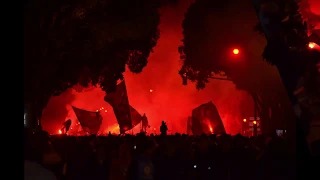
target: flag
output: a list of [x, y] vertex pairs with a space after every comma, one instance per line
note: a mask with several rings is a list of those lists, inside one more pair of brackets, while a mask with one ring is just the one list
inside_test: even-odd
[[212, 133], [217, 134], [225, 133], [225, 129], [217, 109], [214, 104], [210, 101], [199, 106], [192, 111], [192, 133], [195, 135], [199, 135], [203, 133], [210, 134]]
[[128, 130], [132, 129], [135, 125], [139, 124], [141, 120], [141, 116], [133, 107], [129, 105], [129, 102], [126, 87], [124, 79], [122, 82], [117, 85], [116, 90], [115, 92], [106, 95], [104, 99], [107, 102], [112, 106], [120, 128], [120, 132], [121, 134]]
[[129, 104], [130, 108], [130, 111], [132, 128], [139, 124], [141, 122], [142, 118], [142, 117], [138, 111], [130, 105]]
[[73, 106], [72, 107], [73, 109], [83, 130], [91, 134], [97, 134], [99, 130], [102, 123], [102, 119], [103, 119], [100, 113], [101, 112], [92, 112], [77, 108]]

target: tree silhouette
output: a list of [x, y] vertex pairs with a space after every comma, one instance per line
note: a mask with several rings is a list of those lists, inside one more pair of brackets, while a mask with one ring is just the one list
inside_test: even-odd
[[[254, 32], [254, 26], [257, 21], [254, 10], [250, 2], [246, 3], [232, 0], [222, 1], [197, 0], [189, 9], [185, 16], [183, 23], [183, 44], [179, 49], [183, 63], [182, 67], [179, 73], [182, 77], [186, 77], [190, 80], [197, 83], [197, 89], [203, 89], [213, 75], [223, 73], [234, 82], [237, 88], [248, 92], [256, 103], [258, 114], [261, 118], [264, 132], [269, 132], [273, 131], [275, 127], [281, 127], [286, 123], [281, 120], [286, 119], [285, 115], [292, 116], [294, 112], [290, 108], [289, 101], [277, 70], [273, 67], [262, 61], [261, 54], [266, 43], [264, 39]], [[233, 48], [239, 48], [240, 51], [238, 55], [232, 53]]]
[[34, 110], [37, 117], [41, 116], [42, 109], [45, 107], [49, 99], [53, 95], [57, 95], [69, 88], [79, 83], [82, 86], [86, 87], [89, 83], [95, 85], [99, 84], [102, 89], [107, 92], [114, 91], [118, 80], [123, 78], [122, 74], [125, 70], [126, 64], [132, 72], [139, 73], [147, 64], [147, 59], [153, 48], [156, 44], [160, 34], [158, 27], [160, 16], [158, 10], [161, 6], [176, 3], [177, 0], [134, 0], [130, 1], [118, 0], [35, 0], [24, 1], [24, 102], [37, 110]]

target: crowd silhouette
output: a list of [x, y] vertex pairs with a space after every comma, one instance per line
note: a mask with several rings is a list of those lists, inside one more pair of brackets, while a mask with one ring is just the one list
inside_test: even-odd
[[147, 136], [143, 133], [135, 135], [130, 135], [86, 136], [79, 137], [62, 135], [50, 135], [44, 131], [35, 133], [25, 128], [25, 144], [24, 148], [25, 166], [25, 179], [47, 179], [70, 180], [152, 180], [207, 180], [211, 179], [220, 180], [232, 180], [241, 179], [252, 180], [256, 179], [263, 180], [277, 180], [294, 179], [294, 172], [291, 172], [290, 161], [288, 154], [287, 143], [285, 137], [260, 135], [255, 137], [246, 137], [239, 135], [231, 136], [226, 134], [216, 135], [212, 134], [208, 135], [194, 136], [182, 134], [166, 135], [167, 128], [163, 122], [161, 130], [161, 135], [153, 135]]

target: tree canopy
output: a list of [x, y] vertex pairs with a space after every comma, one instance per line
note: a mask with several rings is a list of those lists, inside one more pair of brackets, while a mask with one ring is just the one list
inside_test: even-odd
[[[245, 3], [234, 0], [222, 1], [198, 0], [192, 4], [186, 14], [183, 23], [183, 44], [179, 49], [183, 64], [179, 74], [196, 83], [198, 89], [206, 88], [205, 86], [215, 74], [223, 73], [234, 82], [237, 88], [248, 92], [259, 105], [257, 115], [264, 116], [263, 119], [269, 119], [269, 107], [274, 112], [279, 109], [279, 103], [283, 107], [288, 105], [288, 99], [284, 88], [276, 68], [263, 61], [261, 55], [266, 44], [265, 38], [254, 32], [254, 27], [257, 21], [254, 10], [250, 2]], [[233, 54], [233, 48], [239, 49], [239, 54]]]
[[[49, 97], [54, 94], [58, 94], [73, 86], [78, 83], [83, 86], [87, 86], [90, 83], [95, 85], [99, 84], [105, 92], [114, 90], [118, 80], [123, 78], [122, 74], [125, 70], [126, 64], [132, 72], [139, 73], [147, 64], [149, 54], [155, 46], [160, 34], [158, 27], [160, 20], [159, 7], [172, 3], [176, 3], [177, 0], [132, 0], [130, 1], [122, 0], [31, 0], [24, 3], [24, 95], [26, 103], [39, 100], [45, 97]], [[39, 10], [40, 12], [40, 25], [39, 22]]]
[[[183, 44], [179, 49], [183, 63], [180, 73], [183, 77], [185, 74], [189, 80], [197, 82], [197, 88], [203, 88], [213, 74], [218, 74], [222, 72], [233, 80], [239, 88], [253, 91], [261, 86], [262, 82], [256, 79], [267, 79], [271, 76], [275, 76], [273, 68], [258, 60], [261, 56], [261, 52], [265, 43], [264, 39], [253, 32], [256, 21], [253, 10], [243, 12], [241, 8], [248, 8], [251, 4], [235, 3], [231, 4], [232, 0], [220, 2], [220, 4], [207, 0], [199, 0], [191, 6], [186, 14], [183, 23]], [[236, 55], [232, 53], [234, 48], [238, 48], [240, 52]]]

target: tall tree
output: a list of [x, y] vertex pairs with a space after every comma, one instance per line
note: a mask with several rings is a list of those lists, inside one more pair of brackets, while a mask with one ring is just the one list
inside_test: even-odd
[[298, 10], [298, 1], [292, 0], [273, 1], [251, 0], [260, 22], [261, 31], [264, 35], [268, 43], [263, 53], [264, 59], [276, 66], [280, 74], [291, 102], [296, 112], [296, 119], [291, 121], [288, 136], [290, 149], [293, 153], [291, 166], [295, 168], [295, 150], [299, 148], [300, 167], [308, 169], [309, 162], [307, 161], [309, 154], [306, 137], [310, 128], [313, 129], [310, 123], [315, 120], [319, 120], [320, 105], [320, 73], [316, 66], [320, 59], [320, 52], [308, 50], [308, 25], [303, 20]]
[[[282, 119], [291, 119], [280, 114], [287, 114], [292, 117], [293, 112], [290, 106], [288, 98], [277, 71], [275, 68], [262, 61], [261, 53], [263, 50], [265, 43], [264, 39], [257, 34], [254, 34], [253, 28], [257, 20], [254, 16], [254, 10], [251, 6], [250, 2], [246, 3], [231, 0], [223, 1], [197, 0], [189, 9], [185, 16], [183, 23], [183, 44], [179, 49], [183, 65], [180, 71], [181, 76], [185, 77], [197, 83], [197, 88], [201, 90], [214, 74], [224, 73], [236, 84], [237, 88], [248, 92], [256, 103], [257, 114], [261, 117], [263, 125], [263, 132], [271, 132], [277, 128], [285, 126], [287, 123]], [[233, 48], [239, 48], [239, 54], [233, 54]]]
[[133, 0], [131, 1], [119, 0], [32, 0], [25, 1], [24, 9], [24, 103], [32, 107], [34, 116], [39, 118], [51, 95], [57, 95], [78, 83], [85, 87], [90, 83], [94, 85], [98, 84], [107, 92], [115, 90], [117, 80], [122, 79], [126, 64], [132, 72], [139, 73], [147, 64], [147, 59], [153, 48], [156, 44], [160, 34], [158, 27], [160, 19], [160, 15], [158, 11], [160, 7], [176, 1], [177, 0]]

